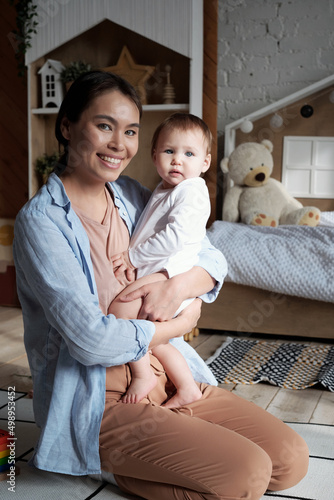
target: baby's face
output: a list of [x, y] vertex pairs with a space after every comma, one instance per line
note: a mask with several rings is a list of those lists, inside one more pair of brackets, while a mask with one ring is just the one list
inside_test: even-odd
[[164, 130], [160, 133], [153, 156], [153, 160], [159, 174], [163, 182], [163, 187], [168, 188], [174, 187], [186, 179], [197, 177], [209, 168], [211, 160], [211, 155], [207, 153], [207, 145], [202, 132], [198, 127], [187, 131], [178, 129], [170, 130]]

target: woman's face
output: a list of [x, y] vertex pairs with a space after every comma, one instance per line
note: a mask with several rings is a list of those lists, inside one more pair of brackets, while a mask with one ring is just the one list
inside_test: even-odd
[[68, 163], [70, 175], [79, 175], [82, 181], [86, 180], [91, 183], [102, 183], [115, 181], [123, 171], [137, 152], [138, 148], [139, 124], [140, 117], [138, 108], [132, 100], [117, 90], [113, 90], [102, 94], [94, 99], [90, 105], [82, 114], [77, 123], [72, 123], [65, 117], [62, 122], [61, 129], [63, 135], [69, 142], [69, 152]]

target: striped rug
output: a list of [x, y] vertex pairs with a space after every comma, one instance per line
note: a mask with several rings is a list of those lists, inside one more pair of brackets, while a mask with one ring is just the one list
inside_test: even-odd
[[270, 341], [234, 338], [228, 337], [221, 347], [206, 362], [217, 379], [219, 383], [255, 384], [261, 381], [265, 381], [283, 388], [294, 389], [304, 389], [320, 383], [334, 392], [334, 345], [297, 343], [278, 341]]

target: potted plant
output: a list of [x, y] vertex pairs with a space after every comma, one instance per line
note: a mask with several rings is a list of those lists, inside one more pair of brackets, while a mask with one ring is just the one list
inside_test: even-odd
[[33, 37], [37, 32], [38, 20], [38, 7], [33, 0], [9, 0], [10, 5], [15, 6], [16, 16], [16, 29], [11, 32], [7, 36], [15, 51], [15, 58], [17, 59], [18, 69], [18, 75], [25, 78], [26, 74], [25, 56], [27, 49], [31, 47], [31, 41]]
[[91, 70], [91, 65], [80, 60], [76, 61], [74, 61], [65, 66], [65, 67], [62, 71], [60, 77], [62, 81], [65, 85], [67, 90], [75, 79], [77, 79], [80, 75], [85, 73]]
[[54, 153], [50, 155], [44, 153], [44, 155], [40, 157], [39, 156], [36, 160], [35, 166], [36, 172], [44, 184], [47, 181], [48, 177], [52, 172], [59, 161], [60, 155], [59, 153]]

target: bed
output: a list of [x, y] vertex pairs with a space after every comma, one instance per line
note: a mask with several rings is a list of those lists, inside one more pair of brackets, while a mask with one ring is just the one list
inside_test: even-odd
[[280, 226], [276, 228], [259, 227], [221, 221], [215, 221], [208, 231], [209, 240], [223, 252], [228, 262], [229, 272], [219, 297], [213, 304], [203, 304], [201, 318], [198, 325], [199, 329], [297, 336], [327, 339], [334, 339], [334, 212], [322, 212], [320, 225], [315, 228], [303, 226]]
[[[259, 228], [216, 220], [209, 229], [208, 235], [214, 245], [224, 253], [229, 265], [229, 273], [217, 300], [212, 304], [203, 304], [199, 325], [201, 329], [270, 334], [325, 339], [334, 339], [334, 165], [333, 77], [329, 77], [226, 125], [224, 136], [224, 155], [228, 157], [239, 144], [249, 141], [259, 142], [259, 138], [269, 138], [274, 146], [272, 154], [274, 165], [272, 177], [283, 183], [289, 192], [305, 206], [317, 206], [321, 211], [321, 225], [316, 228], [285, 226], [274, 228]], [[306, 97], [315, 112], [306, 119], [302, 112]], [[229, 179], [225, 175], [218, 180], [223, 192], [230, 186]], [[273, 126], [271, 118], [276, 116], [283, 118], [283, 127]], [[242, 130], [244, 122], [251, 126], [250, 131]], [[293, 172], [293, 176], [287, 177], [288, 171]]]

